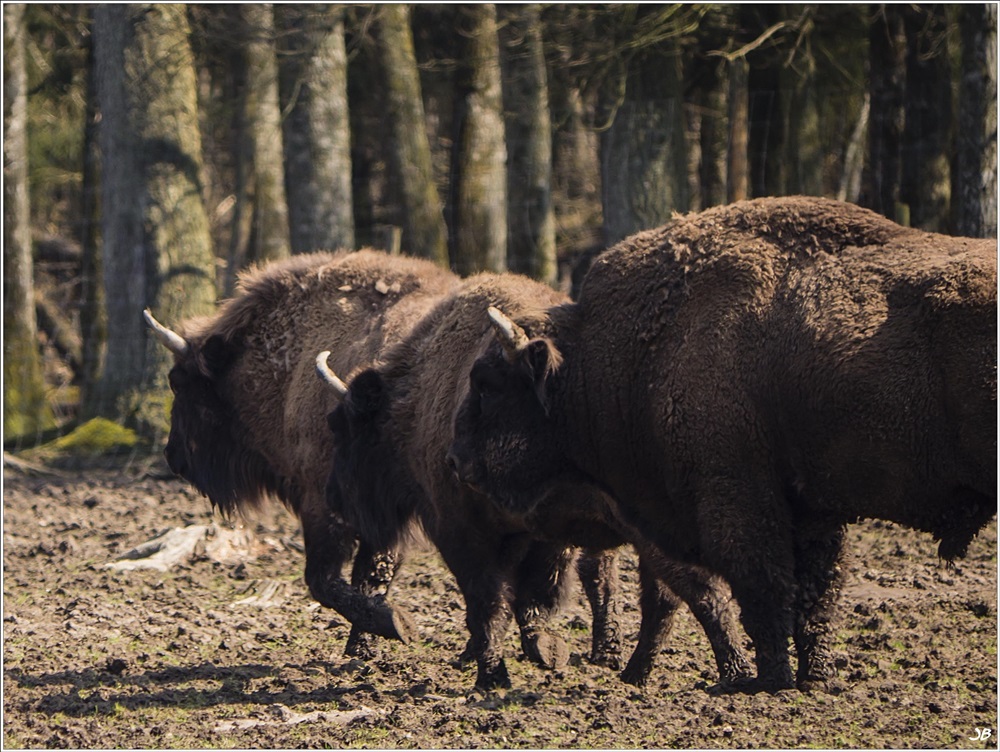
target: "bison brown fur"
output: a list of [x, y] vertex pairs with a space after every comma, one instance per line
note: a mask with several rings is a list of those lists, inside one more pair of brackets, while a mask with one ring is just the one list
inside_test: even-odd
[[939, 554], [946, 559], [963, 555], [973, 536], [995, 515], [997, 498], [996, 349], [996, 241], [946, 237], [904, 228], [859, 207], [824, 199], [793, 197], [742, 202], [675, 219], [664, 227], [635, 235], [600, 256], [588, 274], [578, 303], [551, 307], [540, 331], [534, 319], [513, 318], [533, 334], [511, 357], [488, 351], [471, 367], [472, 388], [457, 415], [452, 453], [470, 478], [502, 508], [519, 515], [543, 514], [549, 488], [567, 475], [576, 475], [606, 490], [608, 509], [640, 550], [702, 564], [726, 577], [741, 607], [743, 623], [755, 646], [759, 689], [793, 686], [787, 645], [794, 637], [800, 688], [821, 685], [834, 673], [830, 646], [835, 600], [842, 583], [845, 525], [861, 518], [882, 518], [928, 532], [940, 541]]
[[171, 469], [191, 482], [224, 513], [248, 510], [268, 498], [278, 498], [301, 518], [306, 552], [306, 580], [313, 596], [323, 605], [337, 609], [355, 623], [348, 652], [366, 651], [361, 630], [404, 639], [407, 628], [405, 617], [379, 604], [396, 566], [395, 551], [377, 556], [363, 544], [355, 560], [353, 580], [360, 593], [342, 582], [341, 567], [353, 555], [356, 533], [329, 512], [324, 496], [333, 445], [324, 418], [336, 402], [314, 376], [313, 361], [317, 350], [328, 349], [336, 353], [333, 365], [345, 374], [373, 361], [387, 345], [400, 339], [433, 303], [457, 283], [457, 277], [429, 262], [371, 251], [298, 255], [242, 274], [236, 296], [224, 303], [215, 315], [182, 324], [183, 337], [170, 344], [169, 334], [157, 333], [176, 354], [168, 379], [174, 395], [166, 457]]
[[[617, 587], [615, 550], [624, 540], [587, 510], [601, 508], [586, 499], [599, 491], [591, 487], [567, 488], [560, 502], [564, 511], [542, 531], [493, 508], [481, 494], [458, 481], [447, 459], [454, 413], [468, 390], [467, 370], [483, 351], [497, 347], [481, 314], [487, 306], [502, 305], [527, 316], [566, 299], [545, 286], [517, 275], [484, 275], [472, 277], [443, 301], [401, 343], [386, 353], [378, 367], [361, 372], [351, 382], [343, 403], [328, 418], [336, 443], [328, 493], [331, 506], [376, 547], [392, 547], [417, 519], [455, 576], [465, 599], [471, 651], [478, 663], [477, 685], [485, 688], [510, 684], [503, 659], [502, 638], [513, 615], [521, 628], [522, 646], [529, 655], [566, 649], [542, 628], [544, 617], [557, 606], [570, 559], [567, 547], [581, 545], [593, 548], [582, 560], [581, 577], [594, 611], [594, 657], [600, 661], [618, 649], [616, 627], [606, 614]], [[685, 570], [683, 594], [711, 634], [723, 673], [735, 678], [750, 667], [729, 635], [728, 599], [715, 597], [714, 584], [699, 573]], [[632, 682], [643, 683], [680, 599], [673, 592], [643, 568], [643, 623], [641, 641], [624, 676]]]

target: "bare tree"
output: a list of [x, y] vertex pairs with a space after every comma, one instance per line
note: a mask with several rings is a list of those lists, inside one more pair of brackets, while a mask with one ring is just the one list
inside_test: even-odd
[[978, 3], [958, 6], [962, 45], [961, 71], [953, 196], [954, 228], [956, 234], [972, 237], [996, 237], [997, 230], [997, 5]]
[[552, 202], [552, 133], [539, 4], [499, 6], [499, 12], [507, 147], [508, 225], [508, 268], [512, 271], [528, 275], [552, 285], [556, 283], [558, 273], [556, 255], [555, 218]]
[[410, 7], [404, 4], [389, 4], [380, 9], [376, 31], [381, 70], [386, 98], [389, 137], [386, 146], [389, 156], [389, 162], [402, 209], [402, 243], [409, 253], [430, 259], [445, 267], [449, 264], [447, 232], [441, 199], [434, 181], [434, 173], [410, 21]]
[[175, 4], [100, 5], [94, 12], [94, 38], [100, 108], [103, 193], [103, 268], [108, 338], [105, 364], [94, 405], [97, 412], [131, 423], [152, 436], [167, 428], [167, 375], [170, 353], [148, 336], [141, 312], [149, 306], [162, 321], [172, 322], [212, 311], [215, 298], [215, 264], [201, 191], [201, 141], [198, 126], [195, 79], [185, 7]]
[[918, 6], [902, 6], [907, 39], [905, 120], [902, 138], [902, 159], [900, 200], [909, 207], [911, 225], [925, 230], [941, 232], [947, 231], [950, 218], [950, 152], [953, 139], [951, 72], [947, 45], [948, 21], [945, 6], [936, 4]]
[[456, 104], [458, 108], [454, 188], [454, 224], [452, 257], [455, 269], [462, 275], [484, 270], [503, 271], [506, 267], [507, 225], [506, 145], [505, 140], [496, 7], [492, 4], [462, 6], [461, 15], [467, 25], [466, 51], [462, 59], [463, 69]]
[[274, 9], [278, 37], [279, 89], [283, 114], [285, 180], [288, 205], [292, 253], [300, 253], [323, 249], [354, 248], [355, 240], [352, 199], [349, 118], [347, 96], [347, 58], [344, 35], [344, 8], [336, 5], [277, 4]]
[[237, 271], [248, 263], [270, 261], [287, 257], [290, 252], [287, 202], [285, 198], [285, 170], [281, 145], [281, 112], [278, 105], [278, 71], [274, 42], [274, 16], [272, 6], [266, 3], [246, 3], [228, 7], [242, 39], [233, 63], [241, 86], [237, 108], [238, 131], [243, 137], [237, 140], [237, 197], [226, 274], [226, 295], [231, 294]]
[[25, 4], [5, 4], [3, 8], [3, 151], [4, 155], [3, 286], [4, 297], [3, 314], [3, 416], [4, 435], [10, 437], [35, 433], [53, 425], [53, 417], [45, 396], [45, 387], [38, 344], [34, 294], [28, 184], [27, 77], [25, 44], [26, 26], [24, 22]]
[[877, 7], [870, 21], [870, 112], [869, 135], [869, 208], [900, 222], [901, 145], [905, 116], [904, 103], [906, 79], [905, 57], [906, 51], [906, 36], [901, 6], [887, 4]]

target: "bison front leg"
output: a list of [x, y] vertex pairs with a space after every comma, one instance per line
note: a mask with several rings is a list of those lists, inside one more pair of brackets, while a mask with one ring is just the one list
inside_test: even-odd
[[492, 544], [486, 541], [478, 540], [466, 530], [439, 536], [435, 542], [446, 564], [455, 577], [466, 604], [466, 624], [471, 636], [466, 653], [471, 652], [477, 663], [476, 688], [486, 691], [510, 687], [511, 683], [503, 655], [503, 642], [513, 615], [511, 606], [512, 594], [508, 585], [509, 569], [501, 566], [499, 557]]
[[777, 497], [767, 478], [751, 479], [741, 482], [734, 478], [715, 478], [704, 490], [700, 507], [705, 513], [700, 516], [702, 544], [710, 565], [727, 580], [740, 607], [743, 626], [754, 645], [757, 674], [756, 682], [739, 684], [737, 688], [749, 691], [774, 691], [795, 687], [787, 648], [792, 634], [795, 589], [793, 549], [789, 534], [790, 522], [782, 518], [784, 503]]
[[639, 557], [641, 623], [638, 642], [621, 677], [624, 682], [637, 686], [644, 686], [650, 676], [656, 657], [672, 627], [674, 616], [682, 601], [652, 570], [646, 557]]
[[659, 568], [666, 585], [686, 603], [703, 629], [712, 647], [722, 686], [740, 686], [753, 677], [753, 668], [748, 658], [740, 646], [738, 620], [732, 597], [722, 581], [698, 566], [669, 562]]
[[355, 535], [351, 529], [328, 514], [310, 514], [308, 507], [304, 506], [301, 515], [306, 556], [305, 579], [312, 595], [321, 605], [335, 610], [352, 623], [353, 629], [407, 642], [414, 630], [406, 614], [391, 607], [379, 594], [373, 597], [363, 594], [346, 582], [342, 576], [342, 569], [353, 553]]
[[579, 558], [577, 568], [581, 583], [590, 605], [592, 616], [592, 629], [591, 662], [616, 670], [620, 668], [622, 654], [620, 584], [618, 565], [619, 555], [618, 549], [609, 549], [602, 551], [587, 550]]
[[832, 624], [836, 603], [843, 585], [845, 552], [844, 541], [845, 531], [843, 525], [833, 525], [809, 532], [799, 529], [796, 538], [796, 570], [797, 592], [794, 640], [798, 657], [797, 685], [801, 690], [820, 689], [836, 674], [831, 646], [832, 636]]
[[532, 544], [518, 566], [515, 584], [514, 610], [520, 633], [520, 642], [525, 656], [534, 663], [550, 669], [561, 668], [569, 662], [569, 650], [564, 640], [550, 631], [547, 624], [561, 605], [567, 589], [567, 576], [575, 556], [573, 549], [541, 542]]
[[[398, 551], [374, 551], [370, 545], [362, 541], [355, 556], [352, 571], [352, 585], [363, 597], [381, 602], [387, 597], [388, 591], [402, 561], [402, 554]], [[366, 630], [362, 623], [353, 623], [345, 648], [345, 655], [366, 659], [376, 657], [376, 634]], [[406, 641], [408, 633], [413, 631], [408, 619], [399, 609], [393, 609], [394, 620], [397, 632], [402, 631], [401, 640]]]

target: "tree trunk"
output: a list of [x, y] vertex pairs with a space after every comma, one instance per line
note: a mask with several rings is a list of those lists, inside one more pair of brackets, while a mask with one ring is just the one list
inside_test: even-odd
[[292, 253], [302, 253], [322, 249], [353, 248], [355, 243], [351, 185], [350, 136], [347, 94], [347, 59], [344, 35], [344, 9], [340, 6], [320, 5], [278, 4], [273, 7], [279, 42], [278, 57], [280, 101], [283, 114], [285, 184]]
[[173, 358], [146, 330], [141, 311], [148, 306], [161, 321], [171, 323], [212, 311], [215, 299], [215, 264], [201, 191], [201, 150], [194, 71], [185, 7], [177, 5], [102, 5], [95, 9], [94, 36], [100, 102], [103, 192], [104, 285], [108, 317], [108, 340], [106, 360], [95, 403], [99, 413], [133, 425], [154, 439], [168, 429], [166, 375]]
[[704, 85], [697, 90], [701, 111], [699, 141], [701, 156], [698, 167], [699, 203], [702, 209], [726, 203], [726, 163], [728, 120], [726, 91], [728, 87], [726, 72], [727, 68], [724, 61], [715, 59], [706, 64], [712, 67]]
[[749, 198], [749, 109], [748, 64], [743, 56], [730, 61], [728, 66], [729, 92], [728, 117], [727, 201], [732, 202]]
[[468, 25], [466, 50], [462, 60], [463, 69], [456, 98], [459, 111], [455, 121], [458, 130], [455, 185], [453, 251], [454, 269], [463, 275], [485, 270], [500, 272], [506, 270], [507, 216], [506, 149], [503, 114], [496, 7], [492, 4], [462, 6], [462, 13]]
[[660, 45], [641, 51], [625, 62], [624, 97], [601, 141], [602, 202], [606, 243], [613, 243], [637, 231], [658, 226], [668, 221], [673, 213], [688, 210], [688, 162], [684, 111], [682, 62], [679, 48], [672, 42], [668, 48]]
[[870, 27], [870, 113], [869, 136], [869, 208], [891, 219], [900, 220], [900, 189], [902, 170], [901, 151], [903, 127], [905, 120], [904, 102], [906, 81], [906, 37], [901, 6], [882, 5], [874, 12]]
[[[105, 353], [107, 328], [100, 245], [100, 136], [96, 60], [92, 34], [88, 38], [88, 59], [81, 201], [81, 285], [80, 330], [82, 345], [82, 367], [79, 376], [81, 414], [94, 414], [96, 406], [92, 404], [100, 378]], [[87, 13], [93, 26], [93, 9]]]
[[287, 257], [290, 252], [288, 211], [285, 192], [285, 182], [282, 149], [281, 116], [279, 105], [274, 19], [271, 4], [248, 4], [237, 5], [246, 34], [243, 51], [247, 73], [243, 104], [245, 130], [249, 142], [252, 198], [252, 230], [245, 256], [245, 262], [265, 262]]
[[38, 347], [33, 278], [28, 185], [27, 88], [25, 4], [5, 4], [3, 8], [3, 97], [4, 159], [3, 286], [4, 297], [3, 314], [3, 426], [5, 438], [35, 434], [53, 425], [53, 416], [46, 399], [41, 359]]
[[952, 116], [951, 73], [946, 41], [948, 26], [945, 8], [940, 5], [927, 5], [918, 7], [903, 6], [907, 40], [905, 120], [902, 143], [902, 166], [901, 201], [909, 206], [911, 225], [928, 231], [947, 232], [950, 217], [950, 194], [951, 190], [949, 154], [952, 140]]
[[953, 198], [954, 229], [956, 234], [969, 237], [996, 237], [997, 231], [997, 80], [996, 76], [997, 58], [997, 7], [993, 4], [980, 3], [960, 6], [958, 11], [962, 43], [962, 50]]
[[431, 259], [445, 268], [449, 264], [447, 231], [441, 199], [435, 184], [430, 145], [425, 125], [426, 121], [410, 23], [410, 9], [405, 3], [381, 6], [377, 31], [378, 48], [387, 106], [389, 136], [387, 144], [391, 174], [402, 206], [402, 246], [411, 254]]
[[508, 158], [508, 269], [527, 275], [553, 285], [557, 282], [557, 270], [554, 212], [552, 202], [552, 137], [545, 63], [542, 45], [540, 5], [499, 5], [501, 29], [501, 58], [504, 65], [504, 104]]

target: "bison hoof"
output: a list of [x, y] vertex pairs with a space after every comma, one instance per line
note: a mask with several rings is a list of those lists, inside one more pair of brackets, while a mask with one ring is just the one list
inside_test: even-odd
[[478, 690], [487, 691], [499, 689], [506, 689], [511, 687], [511, 683], [509, 675], [504, 662], [502, 660], [495, 668], [489, 669], [480, 666], [475, 686]]
[[370, 633], [362, 631], [356, 627], [352, 627], [344, 652], [345, 656], [356, 658], [363, 660], [370, 660], [376, 657], [377, 653], [376, 644], [377, 637]]
[[564, 640], [543, 630], [533, 630], [522, 634], [521, 639], [522, 650], [527, 658], [538, 665], [550, 669], [556, 669], [566, 666], [569, 660], [569, 650]]
[[652, 667], [652, 660], [637, 659], [634, 655], [627, 665], [625, 669], [621, 672], [620, 677], [623, 682], [640, 688], [645, 686], [651, 673]]
[[604, 667], [615, 671], [620, 670], [622, 661], [620, 644], [616, 643], [606, 643], [598, 645], [593, 645], [589, 661], [593, 664]]

